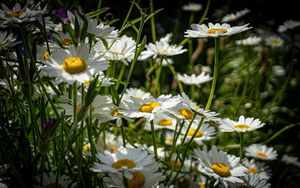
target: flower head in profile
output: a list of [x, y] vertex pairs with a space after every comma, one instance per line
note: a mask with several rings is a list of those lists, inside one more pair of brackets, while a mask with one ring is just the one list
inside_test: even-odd
[[246, 159], [243, 161], [243, 165], [247, 168], [247, 173], [248, 175], [253, 174], [257, 174], [260, 178], [261, 179], [270, 179], [271, 175], [271, 171], [270, 170], [264, 163], [258, 162], [253, 159], [250, 160]]
[[141, 57], [140, 58], [141, 60], [146, 59], [152, 56], [155, 58], [159, 56], [167, 56], [167, 57], [181, 54], [187, 51], [186, 49], [181, 49], [184, 47], [182, 46], [174, 45], [170, 44], [172, 34], [167, 34], [166, 36], [162, 38], [154, 44], [152, 43], [150, 43], [144, 47], [146, 47], [146, 50], [141, 53]]
[[22, 7], [20, 3], [17, 2], [11, 9], [5, 5], [6, 4], [1, 3], [0, 16], [1, 14], [0, 20], [2, 20], [4, 24], [4, 25], [11, 26], [11, 25], [15, 26], [19, 26], [20, 23], [33, 21], [37, 19], [37, 17], [38, 17], [46, 13], [46, 11], [42, 9], [41, 8], [41, 2], [35, 3], [35, 2], [31, 0], [27, 0], [25, 5]]
[[257, 174], [249, 174], [243, 177], [244, 182], [242, 183], [238, 183], [234, 185], [230, 185], [230, 187], [237, 188], [247, 187], [248, 188], [248, 187], [253, 188], [270, 188], [271, 186], [271, 184], [265, 179], [261, 179], [259, 175]]
[[96, 19], [91, 19], [90, 17], [86, 16], [86, 18], [88, 22], [87, 33], [93, 35], [102, 39], [116, 39], [118, 36], [118, 30], [114, 30], [116, 29], [113, 27], [108, 26], [110, 25], [106, 25], [103, 23], [98, 23], [98, 20]]
[[271, 47], [274, 48], [282, 47], [284, 42], [282, 38], [277, 36], [271, 36], [267, 38], [266, 38], [265, 42], [267, 43], [265, 44]]
[[[175, 131], [177, 122], [176, 118], [173, 117], [166, 113], [162, 113], [164, 112], [155, 114], [153, 121], [154, 129], [166, 129]], [[151, 130], [151, 125], [149, 121], [148, 120], [145, 127], [147, 130]]]
[[187, 129], [189, 122], [186, 121], [182, 130], [181, 134], [183, 134], [183, 135], [188, 131], [187, 134], [187, 139], [186, 141], [190, 140], [192, 137], [193, 135], [194, 137], [193, 141], [200, 145], [204, 144], [203, 143], [203, 141], [207, 141], [212, 139], [216, 134], [216, 129], [212, 126], [211, 126], [207, 123], [203, 123], [198, 131], [197, 130], [198, 124], [199, 126], [200, 121], [201, 120], [197, 119], [193, 121], [189, 130], [188, 130]]
[[278, 27], [278, 32], [283, 33], [287, 31], [287, 30], [291, 30], [295, 28], [300, 26], [300, 21], [290, 20], [286, 20], [283, 24]]
[[264, 126], [264, 123], [260, 123], [262, 122], [258, 119], [250, 118], [245, 118], [244, 116], [240, 116], [238, 121], [234, 121], [229, 119], [230, 118], [223, 119], [219, 128], [221, 132], [247, 132], [255, 130]]
[[253, 144], [245, 148], [245, 155], [251, 157], [263, 160], [275, 160], [277, 157], [277, 151], [272, 148], [274, 147], [268, 147], [265, 145]]
[[206, 147], [205, 146], [203, 150], [198, 149], [194, 150], [194, 157], [199, 160], [201, 166], [202, 166], [201, 171], [205, 174], [216, 179], [216, 181], [214, 185], [216, 185], [220, 182], [221, 183], [226, 187], [228, 186], [228, 183], [243, 183], [242, 177], [244, 176], [247, 169], [239, 163], [239, 158], [234, 156], [229, 155], [225, 152], [217, 150], [216, 146], [213, 146], [210, 151], [207, 151]]
[[2, 32], [0, 30], [0, 51], [1, 51], [7, 48], [15, 46], [18, 42], [16, 42], [16, 38], [12, 33]]
[[203, 24], [202, 25], [196, 24], [192, 24], [191, 26], [192, 30], [187, 30], [184, 37], [197, 38], [215, 37], [219, 37], [228, 36], [239, 33], [248, 30], [252, 28], [247, 26], [250, 24], [246, 24], [241, 26], [237, 26], [231, 27], [229, 24], [225, 23], [222, 24], [218, 23], [214, 24], [212, 23], [207, 24], [209, 25]]
[[[55, 174], [52, 172], [48, 173], [50, 174], [43, 173], [45, 174], [37, 176], [35, 176], [35, 179], [38, 183], [38, 185], [33, 185], [33, 187], [38, 188], [52, 187], [65, 188], [71, 188], [76, 187], [76, 183], [72, 183], [72, 181], [68, 176], [64, 175], [59, 176], [58, 181], [56, 178], [56, 174]], [[41, 177], [42, 175], [42, 182], [39, 181], [41, 181]]]
[[258, 45], [261, 41], [262, 40], [261, 37], [251, 36], [245, 39], [239, 40], [236, 41], [236, 43], [237, 45], [250, 46]]
[[188, 85], [195, 85], [199, 87], [200, 85], [200, 84], [208, 82], [212, 80], [212, 78], [209, 74], [205, 74], [203, 71], [202, 73], [196, 76], [195, 74], [188, 75], [186, 74], [180, 75], [182, 74], [178, 74], [178, 80], [179, 80], [184, 83]]
[[246, 8], [247, 9], [245, 9], [238, 11], [235, 13], [228, 14], [224, 16], [221, 20], [221, 22], [229, 22], [234, 21], [240, 18], [249, 13], [250, 13], [250, 10]]
[[145, 92], [145, 91], [139, 88], [127, 88], [124, 94], [122, 99], [123, 101], [132, 102], [131, 97], [136, 98], [144, 99], [147, 98], [151, 97], [151, 94], [149, 92]]
[[182, 8], [182, 10], [190, 12], [197, 12], [201, 10], [202, 9], [202, 5], [197, 3], [193, 3], [189, 2], [189, 3], [184, 5]]
[[103, 54], [103, 58], [110, 61], [121, 61], [125, 63], [126, 64], [132, 60], [134, 56], [136, 44], [135, 40], [132, 38], [125, 35], [123, 35], [123, 36], [117, 39], [112, 39], [106, 40], [108, 43], [108, 48], [106, 48], [105, 44], [101, 41], [97, 42], [96, 46], [95, 47], [95, 51], [99, 53], [99, 54]]
[[291, 156], [286, 154], [285, 153], [281, 159], [281, 161], [287, 164], [295, 165], [295, 166], [300, 168], [300, 163], [297, 157]]
[[55, 77], [56, 84], [64, 82], [71, 84], [76, 81], [82, 83], [90, 82], [93, 78], [94, 74], [106, 70], [108, 67], [108, 62], [99, 60], [99, 58], [93, 51], [89, 51], [89, 44], [80, 44], [76, 49], [73, 45], [68, 49], [61, 49], [54, 51], [50, 57], [49, 57], [48, 61], [44, 63], [44, 66], [40, 67], [43, 74], [51, 77]]

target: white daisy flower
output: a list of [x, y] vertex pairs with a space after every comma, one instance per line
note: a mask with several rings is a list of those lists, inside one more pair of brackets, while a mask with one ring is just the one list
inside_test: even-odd
[[261, 41], [262, 40], [261, 37], [251, 36], [245, 39], [241, 40], [239, 40], [235, 41], [237, 45], [249, 46], [258, 45]]
[[234, 21], [240, 18], [249, 13], [250, 13], [250, 10], [246, 8], [247, 9], [244, 9], [240, 11], [238, 11], [235, 13], [228, 14], [224, 16], [221, 20], [221, 22], [229, 22]]
[[5, 4], [2, 3], [1, 5], [2, 9], [0, 9], [0, 15], [2, 15], [1, 19], [5, 18], [4, 21], [4, 25], [9, 25], [11, 24], [15, 26], [19, 26], [20, 23], [24, 22], [28, 22], [36, 20], [37, 18], [38, 17], [46, 13], [46, 11], [40, 8], [41, 2], [35, 3], [35, 2], [31, 0], [27, 0], [26, 4], [22, 7], [21, 7], [20, 3], [16, 3], [13, 7], [12, 9], [8, 8]]
[[288, 31], [286, 30], [291, 30], [295, 28], [300, 26], [300, 21], [290, 20], [286, 20], [283, 24], [279, 26], [278, 31], [278, 32], [282, 33]]
[[106, 70], [108, 67], [108, 61], [99, 61], [99, 57], [97, 57], [93, 51], [89, 52], [89, 44], [81, 44], [76, 49], [73, 45], [68, 49], [60, 49], [53, 52], [49, 59], [47, 63], [43, 63], [46, 65], [40, 68], [43, 73], [51, 77], [55, 77], [56, 84], [63, 82], [70, 84], [74, 83], [76, 81], [82, 83], [88, 82], [93, 79], [93, 75], [98, 72]]
[[250, 24], [246, 24], [241, 26], [237, 26], [231, 27], [229, 24], [225, 23], [222, 24], [218, 23], [214, 24], [210, 23], [208, 25], [204, 24], [201, 25], [197, 24], [192, 24], [191, 26], [192, 30], [187, 30], [184, 37], [197, 38], [216, 37], [228, 36], [231, 35], [243, 32], [244, 31], [251, 29], [252, 28], [247, 26]]
[[162, 38], [154, 44], [152, 43], [150, 43], [144, 47], [147, 49], [141, 53], [141, 55], [140, 59], [143, 60], [153, 56], [153, 58], [157, 58], [159, 56], [172, 56], [181, 54], [187, 51], [186, 49], [181, 49], [184, 47], [182, 46], [173, 45], [169, 44], [171, 40], [172, 35], [171, 33]]
[[148, 92], [143, 91], [142, 89], [136, 88], [127, 88], [122, 98], [123, 101], [132, 102], [131, 97], [136, 98], [145, 99], [151, 97], [151, 94]]
[[101, 122], [106, 122], [114, 120], [116, 120], [116, 124], [119, 128], [121, 126], [122, 122], [122, 113], [119, 111], [125, 108], [121, 103], [119, 107], [114, 104], [110, 96], [101, 96], [102, 100], [99, 98], [98, 108], [94, 109], [97, 110], [97, 113], [92, 113], [94, 114], [93, 116], [99, 120]]
[[[52, 187], [67, 188], [71, 188], [76, 187], [76, 183], [72, 183], [72, 180], [68, 177], [64, 175], [60, 176], [59, 177], [57, 183], [56, 182], [56, 174], [55, 174], [52, 172], [50, 172], [49, 175], [45, 173], [43, 173], [43, 175], [36, 176], [35, 175], [35, 179], [38, 183], [38, 185], [33, 185], [33, 187], [38, 188]], [[41, 176], [42, 176], [42, 182], [41, 180]]]
[[182, 101], [172, 109], [171, 113], [173, 114], [180, 119], [191, 120], [195, 112], [200, 116], [205, 118], [205, 120], [217, 122], [221, 119], [215, 116], [219, 115], [218, 114], [214, 112], [212, 112], [208, 110], [204, 110], [204, 109], [199, 107], [196, 103], [189, 99], [189, 97], [184, 93], [182, 93], [180, 97], [180, 95], [178, 95], [178, 98]]
[[[104, 177], [104, 181], [108, 187], [112, 187], [129, 188], [148, 188], [155, 187], [159, 182], [164, 180], [165, 178], [162, 173], [158, 172], [155, 172], [158, 170], [158, 166], [150, 171], [143, 171], [145, 170], [140, 171], [136, 171], [132, 173], [132, 178], [124, 177], [124, 175], [120, 173], [108, 173], [109, 177]], [[125, 180], [126, 182], [127, 185], [125, 185]]]
[[283, 39], [277, 36], [271, 36], [267, 38], [266, 39], [266, 45], [271, 46], [269, 47], [275, 48], [282, 47], [284, 42]]
[[51, 54], [56, 50], [60, 49], [61, 48], [54, 43], [48, 43], [50, 51], [50, 53], [49, 53], [47, 48], [46, 43], [42, 43], [44, 44], [38, 45], [36, 47], [36, 51], [37, 51], [36, 55], [37, 55], [36, 59], [41, 62], [48, 61], [50, 56], [50, 54]]
[[277, 151], [272, 148], [273, 147], [268, 147], [265, 145], [264, 145], [253, 144], [245, 148], [245, 155], [251, 157], [258, 158], [256, 159], [269, 160], [275, 160], [277, 157]]
[[98, 24], [98, 20], [96, 19], [91, 19], [90, 17], [86, 16], [87, 22], [88, 22], [87, 33], [91, 34], [102, 39], [116, 39], [118, 36], [118, 30], [114, 30], [115, 28], [108, 25], [106, 25], [102, 23]]
[[[172, 146], [174, 141], [174, 136], [175, 132], [167, 131], [165, 135], [165, 144], [166, 144], [170, 146]], [[175, 145], [178, 146], [182, 144], [182, 137], [183, 139], [182, 135], [178, 135], [178, 139], [176, 141]]]
[[286, 71], [283, 66], [279, 65], [273, 65], [272, 67], [272, 71], [274, 75], [280, 77], [285, 75], [286, 73]]
[[261, 179], [259, 175], [257, 174], [252, 174], [244, 176], [244, 183], [238, 183], [234, 185], [230, 185], [230, 187], [235, 188], [245, 187], [262, 188], [270, 188], [271, 186], [271, 184], [266, 181], [268, 180], [264, 179]]
[[13, 47], [14, 46], [18, 43], [20, 43], [16, 41], [16, 37], [11, 33], [3, 32], [0, 31], [0, 51], [1, 51], [9, 47]]
[[[200, 145], [204, 144], [203, 143], [203, 141], [207, 141], [212, 139], [216, 134], [216, 129], [208, 124], [207, 123], [203, 123], [200, 128], [197, 132], [193, 140], [195, 142]], [[187, 136], [187, 140], [186, 141], [190, 140], [195, 133], [198, 126], [200, 122], [199, 118], [198, 120], [193, 121], [193, 122], [189, 130], [188, 131]], [[189, 122], [186, 121], [184, 125], [184, 127], [181, 132], [182, 135], [186, 134], [187, 130], [187, 129]]]
[[180, 101], [177, 97], [173, 97], [170, 95], [161, 95], [156, 99], [152, 97], [142, 99], [131, 97], [132, 102], [124, 102], [127, 104], [128, 108], [127, 110], [120, 110], [120, 111], [123, 115], [128, 117], [131, 118], [138, 118], [143, 117], [149, 120], [149, 121], [153, 120], [156, 113], [163, 112], [177, 105]]
[[103, 54], [103, 58], [110, 61], [121, 61], [127, 65], [134, 57], [136, 45], [135, 39], [134, 41], [133, 38], [123, 35], [122, 37], [115, 39], [106, 40], [108, 44], [107, 48], [102, 41], [98, 41], [94, 47], [95, 51], [99, 53], [99, 54]]
[[[164, 160], [166, 157], [166, 153], [165, 148], [161, 147], [156, 148], [157, 151], [157, 155], [159, 159]], [[144, 146], [148, 151], [150, 153], [154, 155], [154, 146], [149, 146], [151, 147], [145, 146]]]
[[195, 158], [199, 160], [201, 165], [202, 165], [201, 171], [209, 176], [214, 178], [216, 181], [214, 185], [217, 185], [220, 181], [226, 188], [228, 185], [228, 183], [243, 183], [242, 176], [244, 176], [247, 169], [239, 163], [239, 157], [231, 156], [227, 154], [228, 153], [222, 151], [218, 151], [215, 145], [214, 145], [210, 151], [204, 151], [207, 149], [202, 150], [198, 149], [194, 150], [194, 154]]
[[68, 34], [70, 33], [66, 33], [60, 32], [59, 33], [54, 35], [55, 39], [56, 37], [57, 39], [62, 45], [67, 46], [71, 46], [73, 43], [73, 41], [70, 35]]
[[[174, 131], [176, 127], [177, 121], [176, 119], [165, 113], [156, 113], [153, 120], [154, 129], [165, 129], [172, 130]], [[151, 126], [150, 121], [147, 121], [145, 128], [147, 130], [151, 130]]]
[[284, 154], [281, 159], [281, 161], [282, 161], [287, 164], [291, 164], [296, 166], [300, 168], [300, 163], [297, 157], [291, 156]]
[[[104, 150], [110, 151], [111, 153], [115, 153], [118, 149], [123, 147], [123, 140], [121, 136], [119, 134], [118, 136], [114, 134], [109, 131], [103, 131], [98, 137], [98, 138], [96, 141], [96, 149], [98, 153], [103, 152], [104, 152]], [[132, 145], [128, 145], [127, 148], [128, 146], [130, 147]]]
[[184, 11], [195, 12], [197, 12], [201, 10], [202, 9], [202, 5], [197, 3], [193, 3], [189, 2], [189, 3], [184, 5], [182, 8]]
[[266, 180], [270, 179], [271, 174], [270, 170], [266, 165], [265, 167], [264, 163], [257, 162], [253, 159], [250, 160], [250, 161], [246, 159], [246, 160], [243, 161], [243, 165], [247, 168], [247, 174], [257, 174], [260, 178], [261, 179], [266, 179]]
[[140, 147], [132, 149], [130, 148], [120, 148], [114, 153], [112, 153], [106, 150], [104, 153], [98, 153], [97, 156], [98, 160], [99, 158], [100, 163], [95, 162], [91, 170], [95, 172], [100, 172], [117, 173], [122, 172], [126, 178], [131, 179], [134, 175], [132, 174], [136, 171], [146, 171], [150, 172], [158, 166], [154, 160], [154, 155], [150, 154], [148, 154], [148, 152], [144, 150]]
[[200, 84], [208, 82], [212, 80], [212, 78], [209, 74], [205, 74], [205, 72], [202, 72], [202, 73], [196, 76], [195, 74], [189, 75], [185, 74], [181, 75], [180, 73], [176, 74], [178, 75], [178, 80], [179, 80], [185, 84], [190, 85], [195, 85], [199, 87], [200, 85]]
[[165, 67], [165, 66], [172, 65], [174, 64], [174, 60], [170, 58], [162, 58], [164, 59], [160, 58], [157, 58], [156, 60], [157, 64], [158, 62], [160, 66], [161, 65]]
[[266, 124], [262, 123], [259, 119], [254, 119], [253, 117], [249, 118], [245, 118], [244, 116], [240, 116], [238, 121], [237, 122], [229, 119], [230, 118], [228, 118], [221, 120], [221, 124], [222, 123], [219, 127], [220, 131], [223, 132], [249, 132], [255, 130], [264, 126]]
[[[92, 111], [92, 116], [96, 118], [100, 119], [100, 122], [105, 122], [107, 121], [114, 120], [113, 115], [110, 115], [113, 117], [109, 118], [103, 114], [106, 109], [111, 109], [112, 105], [113, 105], [112, 100], [109, 96], [103, 96], [97, 95], [93, 101], [91, 105]], [[72, 120], [74, 119], [73, 117], [74, 113], [73, 111], [74, 105], [71, 100], [67, 99], [68, 100], [63, 103], [60, 103], [59, 106], [65, 111], [65, 115], [68, 116], [72, 116]], [[76, 107], [76, 111], [79, 112], [84, 104], [82, 104], [81, 95], [78, 95], [77, 100]], [[65, 98], [61, 99], [64, 100], [64, 99]], [[102, 119], [100, 118], [101, 116], [102, 118]]]

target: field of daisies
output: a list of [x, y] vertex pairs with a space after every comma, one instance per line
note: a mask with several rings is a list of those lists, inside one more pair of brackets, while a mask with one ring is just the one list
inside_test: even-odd
[[225, 187], [242, 188], [297, 187], [300, 176], [300, 167], [298, 143], [300, 122], [298, 104], [300, 74], [298, 62], [300, 21], [288, 19], [280, 23], [270, 21], [263, 24], [250, 23], [256, 17], [249, 8], [229, 11], [212, 9], [218, 1], [208, 0], [202, 4], [186, 2], [179, 8], [176, 16], [170, 14], [163, 8], [157, 7], [154, 0], [127, 0], [120, 4], [120, 11], [114, 15], [112, 8], [100, 0], [88, 8], [83, 2], [66, 3], [62, 1], [7, 1], [1, 3], [0, 12], [0, 188], [72, 188], [79, 187], [94, 188], [196, 188]]

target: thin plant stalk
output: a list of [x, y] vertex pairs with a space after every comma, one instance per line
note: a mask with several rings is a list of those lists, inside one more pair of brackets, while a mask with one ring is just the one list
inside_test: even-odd
[[243, 149], [244, 143], [243, 135], [244, 136], [243, 134], [245, 133], [240, 132], [240, 154], [239, 152], [240, 158], [240, 162], [244, 161], [243, 160], [244, 155], [243, 151], [244, 147]]
[[154, 125], [153, 120], [150, 121], [151, 129], [152, 138], [153, 142], [154, 152], [156, 160], [158, 160], [157, 147], [156, 143], [156, 139]]
[[220, 43], [220, 39], [221, 38], [217, 37], [215, 39], [215, 51], [214, 56], [215, 54], [214, 59], [214, 68], [213, 79], [212, 86], [211, 88], [209, 97], [206, 105], [205, 110], [209, 110], [209, 109], [211, 105], [214, 94], [214, 93], [216, 86], [218, 73], [219, 59]]

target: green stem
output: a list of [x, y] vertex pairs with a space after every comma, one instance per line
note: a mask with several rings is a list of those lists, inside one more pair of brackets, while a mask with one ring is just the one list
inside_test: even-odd
[[160, 90], [161, 92], [160, 87], [160, 77], [161, 75], [162, 67], [160, 64], [157, 68], [156, 73], [156, 77], [155, 81], [154, 90], [156, 92], [154, 92], [156, 96], [159, 96], [160, 94]]
[[213, 98], [216, 85], [217, 81], [218, 70], [219, 60], [220, 43], [220, 39], [221, 38], [217, 37], [215, 39], [215, 47], [214, 68], [213, 79], [212, 86], [211, 88], [209, 97], [206, 105], [205, 110], [209, 110]]
[[202, 24], [206, 17], [208, 13], [209, 7], [210, 9], [210, 4], [211, 0], [208, 0], [205, 10], [201, 18], [198, 23], [198, 24]]
[[144, 25], [144, 15], [141, 11], [141, 18], [139, 28], [137, 35], [135, 51], [134, 57], [132, 62], [128, 73], [126, 82], [121, 95], [120, 100], [121, 100], [126, 89], [129, 83], [129, 81], [131, 77], [133, 70], [135, 66], [135, 64], [138, 58], [139, 44], [141, 37], [142, 32]]
[[[151, 26], [152, 40], [154, 44], [156, 41], [156, 35], [155, 24], [155, 20], [153, 15], [150, 20], [151, 22]], [[150, 3], [150, 13], [151, 15], [154, 11], [153, 4], [153, 0], [151, 0]]]
[[153, 120], [150, 121], [151, 129], [152, 138], [153, 142], [154, 152], [156, 160], [158, 160], [157, 147], [156, 143], [155, 132]]
[[300, 122], [292, 124], [291, 124], [287, 126], [286, 126], [277, 132], [275, 134], [265, 141], [264, 141], [259, 144], [265, 145], [269, 143], [279, 136], [279, 135], [288, 130], [296, 126], [300, 125]]
[[183, 87], [179, 80], [178, 79], [177, 74], [173, 66], [168, 64], [168, 66], [176, 80], [179, 87], [180, 93], [183, 93], [184, 92]]
[[119, 74], [116, 86], [115, 85], [116, 92], [118, 90], [120, 83], [124, 74], [125, 69], [126, 65], [123, 63], [122, 62], [122, 66], [120, 71]]
[[240, 132], [240, 162], [244, 161], [243, 160], [243, 155], [244, 157], [243, 152], [243, 144], [244, 146], [243, 136], [244, 136], [242, 132]]
[[123, 147], [126, 147], [126, 141], [125, 136], [126, 138], [125, 133], [124, 126], [122, 122], [121, 127], [121, 131], [122, 137]]
[[77, 93], [78, 95], [77, 88], [77, 83], [76, 80], [73, 84], [73, 121], [74, 125], [72, 126], [76, 126], [77, 122]]

